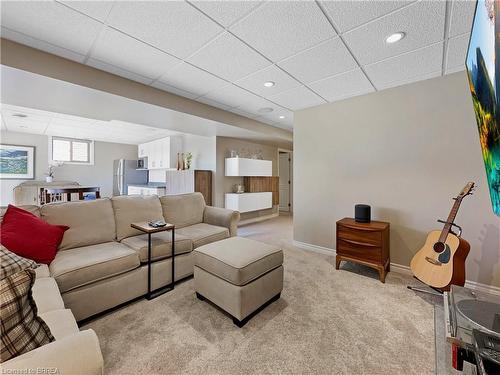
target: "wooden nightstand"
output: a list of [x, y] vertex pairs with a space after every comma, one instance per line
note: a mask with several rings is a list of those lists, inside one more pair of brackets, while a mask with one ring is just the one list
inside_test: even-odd
[[350, 261], [359, 263], [377, 269], [379, 273], [380, 281], [384, 283], [386, 274], [390, 269], [390, 224], [386, 222], [372, 221], [369, 223], [360, 223], [351, 218], [345, 218], [336, 222], [337, 233], [336, 240], [336, 269], [339, 269], [340, 261]]

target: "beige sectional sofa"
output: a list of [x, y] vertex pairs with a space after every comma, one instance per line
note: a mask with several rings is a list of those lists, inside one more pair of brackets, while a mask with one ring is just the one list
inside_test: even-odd
[[46, 265], [41, 265], [36, 270], [36, 279], [32, 291], [33, 298], [37, 307], [39, 316], [44, 320], [50, 329], [55, 341], [2, 363], [2, 373], [8, 374], [43, 373], [56, 373], [62, 375], [101, 375], [103, 371], [103, 360], [98, 339], [93, 330], [80, 331], [71, 310], [65, 308], [56, 281], [50, 276], [49, 269]]
[[[40, 217], [48, 223], [66, 225], [70, 227], [66, 232], [55, 259], [49, 266], [50, 275], [55, 279], [60, 290], [66, 308], [70, 309], [78, 322], [82, 320], [141, 296], [147, 292], [147, 235], [130, 227], [130, 223], [160, 219], [176, 225], [175, 242], [175, 280], [180, 280], [193, 274], [194, 264], [192, 250], [202, 245], [230, 237], [236, 235], [239, 212], [207, 206], [201, 193], [194, 193], [181, 195], [160, 197], [154, 196], [121, 196], [90, 201], [81, 201], [49, 204], [39, 207], [31, 206], [26, 208]], [[169, 284], [171, 280], [171, 234], [167, 232], [153, 234], [152, 263], [152, 290]]]

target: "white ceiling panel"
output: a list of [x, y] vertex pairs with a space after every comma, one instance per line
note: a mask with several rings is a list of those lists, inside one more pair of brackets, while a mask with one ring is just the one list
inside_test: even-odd
[[86, 64], [93, 67], [125, 78], [138, 82], [149, 85], [152, 81], [151, 79], [132, 72], [126, 70], [106, 63], [95, 59], [90, 58]]
[[[442, 40], [444, 35], [445, 13], [446, 2], [442, 1], [422, 1], [409, 6], [355, 29], [345, 34], [344, 38], [349, 47], [362, 65], [369, 64], [383, 59], [401, 54]], [[388, 36], [396, 32], [406, 32], [406, 37], [397, 43], [391, 44], [387, 44], [385, 41]]]
[[94, 20], [72, 10], [61, 4], [53, 2], [23, 1], [15, 1], [11, 2], [2, 2], [1, 11], [1, 25], [12, 30], [20, 32], [26, 35], [83, 55], [89, 51], [92, 44], [102, 27], [102, 24]]
[[189, 62], [201, 68], [227, 80], [234, 81], [263, 68], [271, 64], [270, 62], [229, 33], [224, 33], [188, 59]]
[[285, 109], [274, 103], [260, 97], [252, 96], [245, 101], [237, 108], [258, 116], [263, 114], [261, 110], [264, 109], [268, 110], [271, 109], [272, 111], [268, 113], [264, 113], [271, 115], [285, 110]]
[[309, 49], [278, 63], [278, 65], [304, 83], [308, 83], [357, 68], [358, 66], [356, 62], [341, 40], [338, 38], [334, 38]]
[[223, 29], [186, 2], [176, 1], [162, 1], [132, 2], [116, 2], [108, 17], [107, 23], [112, 26], [180, 58], [185, 58], [197, 50], [223, 30]]
[[263, 2], [261, 1], [208, 1], [191, 1], [192, 4], [217, 22], [226, 27], [228, 27], [241, 18], [246, 15]]
[[227, 82], [209, 73], [187, 63], [182, 63], [172, 69], [165, 75], [160, 78], [160, 82], [170, 85], [182, 90], [197, 94], [196, 96], [200, 96], [205, 94], [208, 92], [216, 90], [228, 84]]
[[229, 111], [242, 116], [249, 118], [255, 119], [260, 116], [257, 114], [251, 113], [238, 108], [230, 108]]
[[325, 103], [323, 99], [307, 88], [303, 86], [299, 86], [299, 87], [280, 93], [270, 98], [274, 102], [286, 108], [293, 110], [293, 111], [317, 105]]
[[152, 79], [156, 79], [182, 61], [159, 50], [111, 28], [106, 28], [99, 37], [91, 53], [91, 58], [104, 62], [137, 74]]
[[151, 86], [161, 90], [165, 91], [181, 96], [191, 99], [195, 99], [200, 95], [190, 92], [171, 86], [160, 81], [155, 81], [155, 82], [151, 84]]
[[465, 34], [448, 40], [448, 46], [446, 60], [446, 70], [450, 69], [454, 69], [454, 71], [465, 70], [465, 62], [468, 46], [470, 34]]
[[261, 6], [244, 19], [232, 26], [230, 30], [253, 47], [275, 62], [292, 55], [334, 36], [335, 32], [317, 4], [311, 1], [298, 2], [294, 1], [290, 2], [272, 1]]
[[365, 75], [359, 68], [355, 70], [328, 78], [309, 84], [309, 87], [328, 101], [333, 101], [342, 99], [353, 96], [375, 91], [373, 87]]
[[422, 81], [428, 79], [435, 78], [441, 76], [441, 70], [438, 71], [429, 73], [422, 76], [414, 77], [410, 79], [406, 80], [391, 82], [380, 86], [379, 90], [382, 90], [395, 87], [404, 85], [417, 82], [418, 81]]
[[[51, 120], [51, 116], [40, 111], [28, 110], [24, 108], [15, 108], [17, 107], [2, 104], [1, 112], [2, 114], [2, 119], [6, 128], [6, 130], [14, 132], [25, 132], [35, 134], [43, 134]], [[28, 117], [16, 117], [17, 113]]]
[[333, 1], [321, 1], [321, 3], [340, 32], [344, 32], [379, 17], [389, 13], [410, 3], [415, 0], [379, 1], [361, 1], [357, 0], [353, 1], [348, 0], [338, 1]]
[[[268, 67], [263, 69], [235, 82], [238, 85], [256, 94], [264, 97], [268, 97], [283, 91], [299, 86], [299, 82], [281, 69], [274, 65]], [[274, 82], [275, 85], [271, 87], [264, 86], [264, 82]]]
[[31, 37], [21, 33], [8, 29], [2, 26], [1, 29], [1, 37], [6, 39], [44, 51], [53, 54], [60, 56], [64, 58], [83, 63], [85, 59], [85, 55], [80, 54], [66, 49]]
[[57, 1], [78, 11], [98, 20], [104, 23], [113, 5], [114, 1], [75, 1]]
[[468, 33], [471, 31], [475, 9], [476, 1], [468, 0], [453, 0], [452, 3], [449, 33], [450, 37], [456, 36], [464, 33]]
[[195, 100], [197, 101], [211, 106], [225, 110], [228, 110], [232, 108], [230, 106], [211, 99], [206, 97], [200, 97]]
[[222, 88], [209, 93], [203, 96], [211, 100], [222, 103], [230, 107], [238, 107], [248, 102], [254, 102], [261, 98], [239, 87], [232, 84], [230, 84]]
[[437, 43], [437, 44], [414, 51], [376, 63], [366, 66], [365, 70], [371, 80], [378, 89], [384, 87], [393, 82], [410, 81], [416, 77], [422, 76], [440, 70], [442, 66], [443, 43]]
[[[264, 114], [259, 114], [261, 115], [257, 118], [261, 120], [265, 119], [267, 123], [272, 123], [272, 124], [276, 123], [288, 126], [292, 126], [293, 122], [293, 112], [284, 108], [280, 107], [277, 107], [276, 110], [270, 113]], [[279, 118], [284, 115], [284, 118]]]

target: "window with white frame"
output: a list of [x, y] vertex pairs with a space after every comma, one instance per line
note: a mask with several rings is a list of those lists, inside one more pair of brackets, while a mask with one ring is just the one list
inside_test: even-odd
[[93, 146], [93, 141], [87, 140], [68, 138], [56, 137], [52, 137], [51, 142], [52, 155], [51, 160], [57, 162], [87, 164], [92, 164], [93, 160], [92, 156]]

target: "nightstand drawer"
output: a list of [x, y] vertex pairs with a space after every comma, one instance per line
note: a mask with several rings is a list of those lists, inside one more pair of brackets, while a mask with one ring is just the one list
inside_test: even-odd
[[340, 239], [350, 240], [379, 246], [383, 245], [382, 244], [382, 236], [380, 231], [374, 231], [367, 229], [360, 229], [349, 227], [350, 226], [339, 225], [337, 228], [337, 237]]
[[351, 240], [339, 239], [337, 241], [337, 254], [355, 257], [356, 258], [376, 261], [380, 261], [382, 258], [382, 250], [380, 247], [365, 243]]

